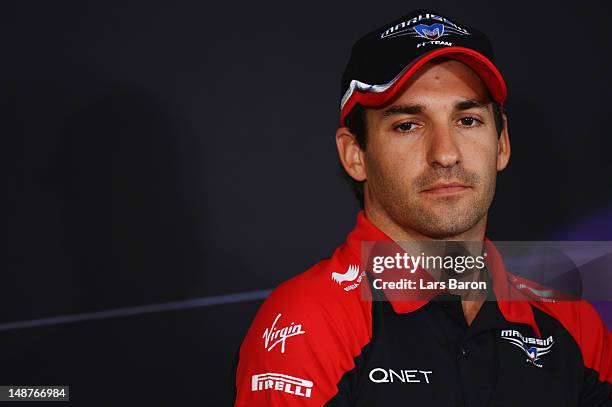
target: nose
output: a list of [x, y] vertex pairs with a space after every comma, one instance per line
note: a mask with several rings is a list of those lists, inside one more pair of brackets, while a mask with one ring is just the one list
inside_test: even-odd
[[461, 159], [459, 149], [453, 136], [451, 127], [448, 125], [436, 125], [432, 130], [429, 136], [429, 141], [427, 155], [428, 164], [434, 167], [434, 166], [449, 168], [459, 164]]

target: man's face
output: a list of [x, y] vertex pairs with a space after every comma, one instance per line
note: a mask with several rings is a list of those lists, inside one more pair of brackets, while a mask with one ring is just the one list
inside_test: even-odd
[[498, 139], [491, 105], [486, 87], [476, 73], [458, 61], [445, 60], [426, 64], [412, 77], [399, 95], [383, 108], [367, 109], [368, 142], [364, 155], [366, 209], [383, 211], [395, 224], [432, 238], [446, 238], [459, 235], [471, 229], [480, 222], [486, 222], [486, 214], [494, 195], [497, 171], [505, 167], [510, 151], [498, 148]]

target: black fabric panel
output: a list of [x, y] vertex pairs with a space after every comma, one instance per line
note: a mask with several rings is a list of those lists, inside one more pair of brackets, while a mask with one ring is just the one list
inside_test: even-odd
[[580, 407], [612, 407], [612, 384], [606, 381], [599, 381], [598, 372], [593, 369], [585, 367], [584, 372], [583, 388], [580, 399]]
[[359, 385], [359, 380], [361, 376], [367, 355], [371, 346], [371, 342], [363, 347], [360, 354], [354, 359], [355, 367], [351, 370], [344, 373], [337, 385], [338, 389], [338, 393], [325, 404], [326, 407], [330, 407], [349, 406], [354, 404], [357, 393], [358, 395]]

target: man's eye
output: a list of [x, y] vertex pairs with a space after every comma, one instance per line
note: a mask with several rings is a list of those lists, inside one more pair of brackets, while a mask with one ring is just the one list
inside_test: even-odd
[[412, 122], [405, 122], [396, 126], [396, 130], [398, 130], [404, 132], [410, 131], [415, 129], [414, 128], [416, 127], [416, 123]]
[[461, 125], [468, 127], [472, 127], [482, 123], [481, 121], [473, 117], [464, 117], [460, 119]]

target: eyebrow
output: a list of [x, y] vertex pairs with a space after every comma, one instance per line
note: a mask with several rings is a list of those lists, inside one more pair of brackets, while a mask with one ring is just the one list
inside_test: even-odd
[[409, 105], [394, 105], [390, 107], [383, 112], [383, 117], [389, 117], [393, 115], [402, 114], [417, 114], [422, 113], [426, 108], [422, 105], [413, 104]]
[[[418, 114], [423, 113], [426, 109], [425, 105], [415, 104], [407, 104], [403, 105], [394, 105], [390, 107], [383, 112], [383, 117], [388, 117], [399, 114]], [[475, 99], [468, 99], [456, 103], [454, 107], [455, 111], [461, 111], [468, 110], [474, 108], [485, 108], [492, 102], [487, 102]]]
[[461, 101], [455, 104], [455, 110], [459, 111], [468, 110], [474, 108], [487, 108], [487, 106], [492, 102], [485, 102], [480, 100], [474, 99], [469, 99], [467, 100]]

